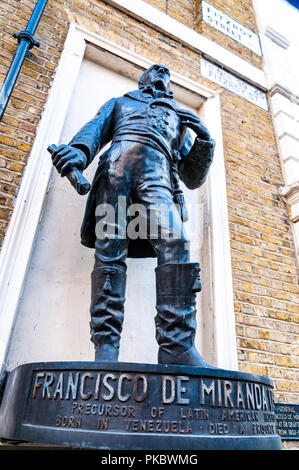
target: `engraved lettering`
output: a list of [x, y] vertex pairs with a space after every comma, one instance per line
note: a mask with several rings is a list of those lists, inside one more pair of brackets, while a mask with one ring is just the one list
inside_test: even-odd
[[54, 374], [50, 373], [46, 373], [42, 394], [42, 398], [45, 399], [45, 398], [52, 399], [52, 398], [49, 387], [51, 386], [54, 381]]
[[109, 424], [109, 420], [107, 419], [106, 419], [99, 418], [97, 424], [97, 428], [101, 430], [105, 430], [104, 431], [108, 429]]
[[83, 404], [79, 404], [78, 409], [78, 414], [83, 414], [84, 405]]
[[170, 404], [174, 402], [175, 398], [175, 381], [173, 377], [171, 376], [163, 376], [162, 379], [162, 402], [165, 404]]
[[153, 426], [153, 422], [151, 419], [148, 423], [148, 430], [149, 432], [153, 432], [154, 431]]
[[89, 402], [86, 406], [85, 410], [85, 414], [87, 415], [91, 414], [91, 405]]
[[218, 401], [217, 405], [218, 407], [222, 407], [223, 406], [222, 401], [222, 393], [221, 380], [217, 380], [217, 384], [218, 396]]
[[253, 384], [246, 383], [246, 387], [247, 403], [247, 408], [251, 409], [249, 408], [255, 409], [255, 404], [254, 395]]
[[145, 421], [141, 421], [140, 424], [140, 431], [146, 431], [146, 422]]
[[240, 408], [240, 407], [245, 408], [245, 404], [243, 395], [241, 385], [238, 381], [237, 386], [237, 407]]
[[74, 418], [72, 415], [69, 420], [70, 426], [70, 427], [74, 427]]
[[57, 399], [58, 394], [61, 400], [63, 400], [63, 386], [64, 374], [63, 372], [59, 374], [59, 378], [57, 382], [57, 383], [53, 397], [55, 399]]
[[163, 431], [166, 433], [168, 433], [170, 430], [170, 422], [168, 421], [166, 421], [163, 427]]
[[189, 408], [187, 410], [184, 408], [180, 408], [180, 417], [181, 419], [185, 419], [192, 420], [192, 419], [199, 420], [208, 420], [209, 418], [209, 413], [208, 409], [202, 408], [197, 408], [193, 409]]
[[75, 379], [73, 379], [73, 374], [71, 373], [69, 373], [67, 385], [65, 398], [67, 401], [70, 397], [70, 393], [73, 400], [75, 400], [77, 399], [77, 395], [79, 379], [79, 373], [78, 371], [75, 375]]
[[[31, 391], [31, 400], [27, 413], [33, 412], [33, 424], [39, 425], [46, 415], [45, 426], [53, 426], [60, 432], [69, 430], [73, 436], [82, 425], [89, 432], [127, 433], [149, 435], [175, 435], [183, 437], [193, 432], [199, 437], [203, 435], [210, 438], [233, 436], [268, 436], [276, 434], [276, 421], [279, 411], [284, 420], [278, 423], [279, 431], [285, 433], [284, 437], [292, 437], [292, 433], [296, 433], [295, 420], [293, 413], [294, 405], [282, 406], [271, 411], [274, 406], [271, 385], [261, 379], [243, 380], [241, 374], [215, 377], [210, 373], [197, 375], [197, 371], [184, 375], [166, 375], [150, 372], [139, 372], [109, 370], [72, 370], [48, 370], [35, 370], [32, 378]], [[41, 400], [42, 413], [39, 413], [39, 401]]]
[[182, 386], [182, 382], [189, 382], [189, 377], [181, 376], [180, 375], [177, 379], [177, 403], [180, 404], [189, 404], [189, 401], [191, 401], [187, 398], [183, 398], [182, 395], [186, 393], [186, 387], [184, 387]]
[[265, 411], [269, 410], [268, 409], [268, 402], [267, 402], [265, 389], [262, 385], [262, 409]]
[[245, 429], [243, 425], [241, 423], [239, 429], [239, 434], [244, 435], [245, 433]]
[[208, 428], [211, 435], [212, 434], [227, 434], [228, 432], [228, 426], [227, 424], [217, 423], [210, 423]]
[[268, 389], [268, 397], [269, 401], [270, 411], [274, 412], [275, 411], [274, 398], [274, 394], [272, 390], [270, 389]]
[[212, 380], [210, 384], [210, 386], [208, 386], [204, 383], [203, 379], [200, 380], [201, 386], [201, 390], [200, 401], [201, 405], [205, 405], [205, 394], [210, 396], [210, 406], [215, 406], [215, 380]]
[[233, 400], [232, 402], [231, 394], [233, 389], [232, 384], [230, 381], [224, 381], [224, 406], [226, 407], [230, 406], [232, 408], [234, 407]]
[[130, 397], [130, 394], [122, 395], [122, 385], [124, 380], [126, 380], [130, 381], [131, 379], [131, 377], [127, 374], [123, 374], [119, 377], [117, 393], [118, 399], [122, 402], [128, 401]]
[[158, 407], [160, 408], [154, 407], [151, 410], [151, 417], [155, 418], [157, 417], [161, 418], [162, 414], [163, 416], [164, 411], [164, 407]]
[[62, 419], [62, 426], [65, 427], [67, 426], [67, 422], [68, 422], [67, 416], [64, 416]]
[[84, 373], [81, 378], [79, 391], [81, 399], [86, 400], [90, 399], [92, 395], [92, 393], [85, 393], [84, 388], [86, 379], [93, 379], [93, 375], [90, 373]]
[[37, 373], [35, 379], [34, 387], [33, 389], [33, 393], [32, 397], [35, 398], [36, 398], [36, 393], [37, 389], [42, 385], [39, 383], [38, 382], [40, 378], [44, 378], [45, 377], [45, 373]]
[[133, 429], [131, 429], [135, 432], [139, 431], [138, 430], [138, 420], [134, 420], [133, 423]]
[[256, 405], [256, 409], [258, 409], [258, 410], [262, 408], [262, 404], [261, 391], [260, 386], [258, 384], [254, 384], [255, 398]]
[[258, 421], [258, 413], [255, 411], [248, 411], [228, 410], [223, 410], [222, 415], [222, 421], [251, 421]]
[[[147, 393], [147, 380], [145, 376], [143, 375], [137, 375], [134, 380], [133, 389], [133, 397], [136, 402], [141, 402], [145, 400]], [[138, 388], [140, 388], [139, 383], [141, 383], [141, 394], [138, 394]]]
[[81, 423], [82, 425], [81, 419], [73, 417], [73, 416], [67, 417], [69, 416], [63, 416], [57, 415], [56, 418], [55, 426], [58, 427], [64, 427], [77, 428], [81, 428]]
[[195, 418], [199, 420], [208, 420], [209, 418], [209, 410], [207, 409], [196, 409], [194, 410], [195, 414]]
[[94, 416], [97, 412], [97, 405], [95, 404], [93, 404], [91, 410], [91, 412]]
[[94, 415], [114, 417], [120, 416], [124, 417], [126, 416], [131, 417], [135, 417], [135, 411], [136, 411], [134, 406], [127, 406], [111, 405], [92, 403], [83, 403], [73, 402], [72, 407], [72, 414], [83, 414], [90, 415], [90, 414]]
[[97, 400], [99, 399], [99, 391], [100, 385], [101, 375], [102, 374], [98, 373], [96, 379], [95, 388], [94, 399]]
[[192, 428], [191, 423], [188, 422], [184, 423], [181, 421], [145, 420], [125, 420], [124, 427], [126, 432], [146, 432], [151, 433], [156, 432], [182, 434], [188, 433], [192, 433]]
[[253, 423], [255, 424], [252, 424], [253, 433], [256, 434], [275, 434], [276, 432], [276, 428], [274, 424], [259, 424]]
[[112, 400], [114, 396], [114, 390], [110, 383], [109, 385], [108, 379], [115, 380], [116, 380], [116, 378], [115, 374], [110, 373], [112, 374], [107, 374], [105, 375], [103, 380], [103, 384], [105, 387], [109, 392], [108, 394], [101, 394], [101, 398], [105, 400], [106, 401]]

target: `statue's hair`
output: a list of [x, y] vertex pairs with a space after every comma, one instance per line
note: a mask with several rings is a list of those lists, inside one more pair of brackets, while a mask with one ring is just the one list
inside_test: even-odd
[[150, 67], [142, 73], [142, 74], [138, 82], [138, 84], [139, 88], [142, 88], [146, 85], [145, 84], [147, 77], [148, 73], [150, 72], [153, 67], [152, 65], [151, 67]]
[[[158, 65], [156, 64], [151, 65], [148, 69], [144, 71], [140, 78], [138, 82], [138, 86], [140, 90], [146, 86], [146, 83], [147, 77], [149, 73], [155, 65]], [[170, 92], [170, 84], [167, 91]]]

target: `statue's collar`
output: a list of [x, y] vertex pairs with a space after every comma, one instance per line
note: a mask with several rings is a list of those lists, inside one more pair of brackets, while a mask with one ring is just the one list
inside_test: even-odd
[[142, 101], [147, 103], [151, 102], [156, 101], [167, 104], [171, 107], [177, 109], [177, 105], [173, 97], [173, 92], [168, 92], [170, 93], [159, 91], [161, 90], [156, 90], [152, 87], [146, 87], [146, 88], [135, 90], [127, 93], [124, 95], [139, 101]]
[[170, 91], [168, 92], [160, 90], [157, 90], [154, 86], [150, 85], [147, 85], [140, 89], [139, 89], [144, 96], [144, 94], [148, 95], [147, 94], [151, 95], [151, 97], [155, 99], [158, 98], [168, 98], [173, 99], [173, 92]]

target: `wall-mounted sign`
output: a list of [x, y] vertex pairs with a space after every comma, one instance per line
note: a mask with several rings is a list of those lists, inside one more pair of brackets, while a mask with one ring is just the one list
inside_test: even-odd
[[275, 403], [275, 410], [277, 422], [277, 431], [280, 436], [283, 440], [299, 440], [299, 404]]
[[269, 110], [267, 97], [265, 93], [259, 89], [249, 84], [243, 80], [219, 67], [212, 63], [204, 59], [201, 59], [201, 75], [206, 78], [228, 90], [236, 94], [250, 102], [260, 107], [266, 111]]
[[258, 35], [241, 24], [231, 18], [206, 2], [202, 0], [202, 19], [211, 26], [215, 28], [219, 31], [228, 36], [260, 56], [262, 55], [260, 40]]

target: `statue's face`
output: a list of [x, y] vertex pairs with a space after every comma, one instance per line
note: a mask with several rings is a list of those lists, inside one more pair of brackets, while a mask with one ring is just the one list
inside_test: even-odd
[[152, 66], [144, 73], [142, 82], [143, 81], [144, 85], [153, 85], [156, 89], [164, 91], [169, 91], [170, 89], [170, 72], [168, 68], [164, 66], [159, 64], [156, 64]]

